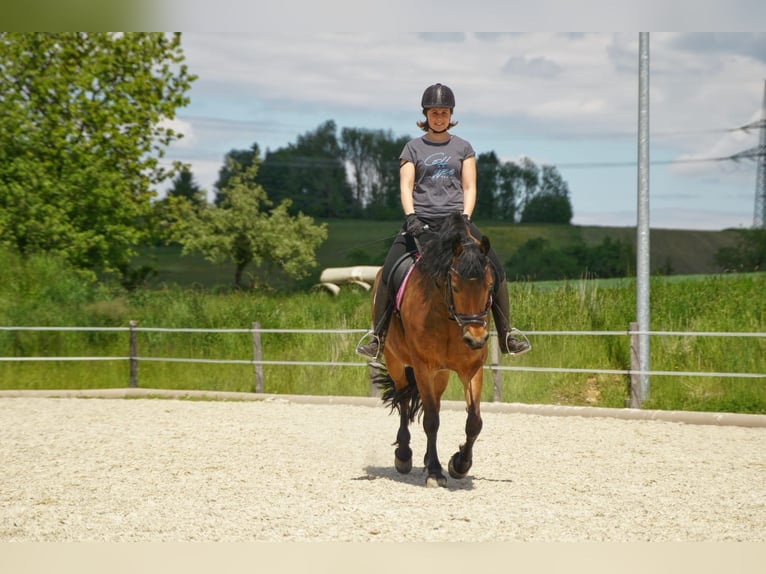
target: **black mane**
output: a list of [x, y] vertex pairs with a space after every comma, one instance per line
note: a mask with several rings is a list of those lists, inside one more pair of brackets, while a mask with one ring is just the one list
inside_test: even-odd
[[456, 263], [456, 270], [462, 277], [470, 279], [483, 277], [487, 259], [473, 238], [469, 238], [466, 224], [460, 213], [455, 213], [444, 219], [435, 232], [428, 232], [421, 237], [422, 249], [421, 258], [419, 264], [421, 271], [425, 274], [439, 280], [445, 279], [452, 264], [453, 252], [456, 244], [463, 244], [463, 249]]

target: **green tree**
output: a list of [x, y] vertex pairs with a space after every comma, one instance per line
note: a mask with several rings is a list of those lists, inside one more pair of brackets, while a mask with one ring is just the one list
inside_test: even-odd
[[192, 172], [187, 166], [183, 166], [173, 181], [173, 185], [167, 193], [168, 197], [178, 197], [187, 199], [194, 207], [200, 207], [206, 202], [205, 191], [201, 189], [195, 180]]
[[527, 240], [511, 257], [506, 264], [506, 272], [509, 280], [525, 280], [534, 281], [557, 280], [577, 277], [580, 272], [580, 268], [575, 257], [559, 249], [554, 248], [547, 239], [540, 237]]
[[762, 271], [766, 266], [766, 229], [737, 229], [738, 238], [735, 246], [720, 248], [715, 255], [715, 262], [727, 271], [738, 272]]
[[495, 152], [482, 153], [477, 155], [476, 163], [477, 169], [477, 197], [475, 209], [473, 214], [475, 218], [500, 219], [497, 206], [498, 184], [498, 176], [501, 164]]
[[607, 237], [599, 244], [589, 248], [584, 242], [578, 241], [561, 249], [554, 247], [546, 238], [538, 237], [529, 240], [521, 246], [506, 263], [507, 274], [512, 280], [521, 279], [542, 281], [547, 280], [573, 279], [585, 276], [604, 278], [633, 276], [635, 255], [630, 244]]
[[353, 184], [354, 199], [356, 208], [360, 210], [370, 201], [372, 193], [371, 189], [376, 183], [376, 173], [374, 159], [375, 133], [371, 130], [352, 128], [342, 128], [341, 133], [341, 148], [343, 157], [349, 164], [351, 168], [351, 180]]
[[276, 202], [288, 198], [292, 200], [291, 213], [303, 213], [317, 217], [346, 217], [359, 214], [354, 208], [355, 203], [351, 186], [348, 181], [341, 148], [336, 135], [337, 128], [334, 121], [328, 120], [312, 132], [308, 132], [298, 137], [297, 142], [272, 152], [266, 153], [259, 171], [258, 180], [268, 191], [271, 198]]
[[205, 191], [198, 186], [191, 171], [185, 165], [173, 180], [173, 185], [168, 191], [165, 197], [155, 202], [151, 217], [148, 221], [148, 227], [152, 233], [152, 244], [170, 244], [176, 241], [175, 233], [178, 223], [191, 216], [193, 212], [199, 213], [207, 204]]
[[294, 279], [305, 277], [317, 264], [315, 256], [316, 249], [327, 237], [326, 224], [315, 225], [312, 218], [300, 213], [294, 216], [288, 212], [292, 201], [285, 199], [272, 209], [273, 203], [262, 186], [255, 184], [259, 162], [255, 158], [250, 167], [244, 169], [231, 159], [228, 166], [231, 175], [223, 191], [223, 200], [219, 206], [210, 205], [198, 214], [187, 212], [187, 216], [177, 221], [175, 236], [183, 245], [183, 254], [200, 253], [208, 260], [217, 264], [231, 262], [235, 264], [235, 285], [243, 287], [243, 275], [247, 266], [253, 264], [257, 269], [263, 265], [275, 267]]
[[371, 199], [366, 209], [367, 218], [396, 219], [403, 217], [400, 194], [399, 175], [399, 157], [406, 144], [410, 139], [410, 135], [396, 136], [390, 131], [376, 132], [373, 151], [373, 162], [375, 166], [376, 179], [371, 188]]
[[542, 168], [538, 188], [527, 195], [521, 215], [521, 223], [545, 223], [570, 224], [573, 214], [572, 207], [570, 202], [568, 185], [554, 166], [544, 165]]
[[[219, 172], [218, 179], [214, 185], [216, 192], [214, 201], [216, 205], [220, 205], [226, 197], [223, 191], [227, 188], [228, 183], [234, 172], [231, 167], [232, 162], [241, 173], [245, 172], [256, 162], [260, 162], [260, 149], [257, 143], [253, 143], [250, 149], [246, 150], [239, 150], [233, 149], [228, 152], [224, 159], [224, 163]], [[256, 181], [248, 182], [254, 185]]]
[[141, 33], [0, 33], [0, 241], [22, 255], [43, 252], [61, 255], [78, 269], [126, 274], [136, 246], [151, 239], [149, 225], [155, 186], [174, 174], [159, 163], [167, 146], [181, 137], [162, 120], [173, 120], [177, 108], [188, 105], [187, 93], [194, 78], [185, 67], [180, 34]]

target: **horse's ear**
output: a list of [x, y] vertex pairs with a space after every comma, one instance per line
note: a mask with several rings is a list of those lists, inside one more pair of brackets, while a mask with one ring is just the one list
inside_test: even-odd
[[481, 242], [481, 249], [482, 253], [486, 256], [489, 253], [490, 249], [490, 241], [488, 237], [487, 236], [483, 236]]
[[455, 257], [460, 256], [463, 250], [463, 244], [462, 240], [460, 236], [455, 236], [452, 241], [452, 252]]

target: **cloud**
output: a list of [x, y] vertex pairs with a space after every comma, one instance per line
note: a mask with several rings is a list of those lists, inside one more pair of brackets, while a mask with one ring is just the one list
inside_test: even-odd
[[171, 129], [176, 133], [182, 135], [181, 139], [174, 141], [173, 146], [177, 149], [192, 148], [198, 144], [191, 121], [177, 118], [171, 119], [164, 118], [159, 122], [159, 126], [164, 129]]
[[422, 39], [428, 42], [443, 43], [457, 43], [465, 41], [466, 37], [466, 32], [421, 32], [417, 35]]
[[680, 50], [690, 53], [707, 55], [713, 57], [742, 56], [766, 63], [766, 35], [759, 33], [732, 33], [710, 32], [701, 32], [697, 33], [680, 34], [674, 37], [670, 45]]
[[541, 78], [554, 78], [560, 75], [562, 71], [562, 67], [555, 62], [545, 57], [531, 57], [515, 56], [508, 59], [502, 69], [504, 73], [512, 75], [529, 76]]
[[[176, 147], [176, 154], [201, 161], [199, 180], [210, 185], [226, 151], [247, 148], [256, 141], [262, 150], [282, 147], [331, 118], [338, 126], [390, 130], [396, 135], [417, 135], [415, 121], [420, 118], [419, 100], [425, 86], [439, 81], [455, 90], [459, 125], [455, 132], [471, 140], [478, 151], [495, 151], [499, 157], [529, 156], [535, 161], [562, 165], [587, 164], [593, 167], [572, 170], [576, 217], [600, 208], [595, 193], [596, 186], [635, 186], [635, 176], [630, 169], [612, 170], [598, 167], [602, 163], [635, 161], [638, 84], [638, 33], [461, 33], [281, 31], [250, 33], [183, 33], [182, 42], [190, 70], [201, 78], [192, 85], [190, 106], [177, 112], [185, 134], [184, 148]], [[758, 136], [726, 131], [759, 118], [766, 74], [765, 33], [721, 34], [650, 33], [651, 159], [688, 159], [730, 155], [756, 145]], [[673, 178], [673, 193], [686, 193], [684, 186], [718, 186], [727, 181], [752, 193], [755, 178], [752, 160], [740, 164], [692, 163], [652, 167], [652, 178], [668, 172]], [[744, 209], [752, 209], [752, 198]]]

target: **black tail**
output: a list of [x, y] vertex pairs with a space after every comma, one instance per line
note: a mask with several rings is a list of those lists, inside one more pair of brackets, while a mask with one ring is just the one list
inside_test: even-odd
[[399, 411], [402, 404], [409, 404], [408, 412], [410, 422], [414, 422], [416, 416], [420, 411], [422, 406], [421, 399], [415, 380], [414, 373], [411, 367], [406, 367], [405, 372], [408, 381], [408, 385], [399, 390], [396, 390], [394, 381], [386, 369], [380, 366], [373, 378], [373, 382], [382, 392], [382, 398], [384, 405], [389, 406], [392, 413], [395, 410]]

